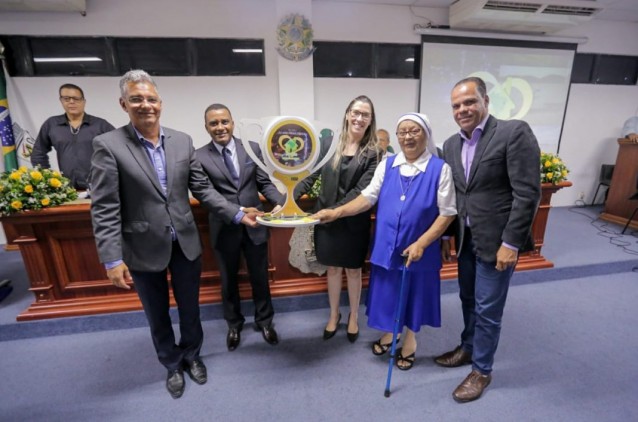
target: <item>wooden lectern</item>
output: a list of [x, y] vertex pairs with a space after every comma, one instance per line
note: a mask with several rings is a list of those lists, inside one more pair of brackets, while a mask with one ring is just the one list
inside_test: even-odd
[[[638, 144], [631, 141], [625, 138], [618, 139], [619, 148], [615, 167], [603, 213], [601, 214], [600, 218], [624, 226], [634, 210], [638, 205], [638, 201], [633, 201], [628, 199], [638, 190], [637, 184], [638, 176]], [[631, 221], [630, 227], [638, 230], [638, 221]]]

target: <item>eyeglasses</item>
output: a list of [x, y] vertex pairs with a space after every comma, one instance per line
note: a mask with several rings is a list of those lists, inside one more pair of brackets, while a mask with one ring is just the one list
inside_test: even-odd
[[152, 105], [154, 105], [160, 103], [160, 99], [156, 97], [147, 97], [147, 98], [139, 96], [134, 96], [129, 98], [128, 97], [128, 102], [135, 105], [139, 105], [143, 103], [145, 101]]
[[401, 139], [405, 139], [409, 134], [413, 137], [419, 136], [423, 130], [419, 128], [415, 128], [407, 131], [399, 131], [396, 133], [397, 137]]
[[362, 120], [367, 121], [371, 119], [371, 114], [366, 112], [361, 112], [357, 110], [352, 110], [351, 109], [350, 114], [353, 119], [356, 119], [361, 118]]
[[60, 96], [60, 100], [66, 103], [72, 102], [80, 102], [84, 100], [84, 98], [83, 97], [65, 96]]

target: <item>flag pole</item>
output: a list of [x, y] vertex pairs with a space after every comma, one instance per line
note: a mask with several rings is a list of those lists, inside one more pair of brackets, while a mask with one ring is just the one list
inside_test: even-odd
[[[0, 41], [0, 143], [2, 147], [2, 154], [5, 171], [12, 171], [18, 168], [15, 140], [11, 118], [9, 112], [6, 88], [4, 47]], [[17, 250], [18, 248], [14, 241], [17, 235], [13, 226], [2, 223], [2, 229], [0, 229], [0, 238], [3, 233], [6, 239], [5, 250]]]
[[12, 171], [18, 169], [17, 155], [16, 151], [15, 140], [9, 108], [7, 96], [5, 72], [5, 65], [4, 46], [0, 42], [0, 61], [2, 64], [2, 68], [0, 74], [0, 139], [2, 146], [2, 153], [4, 160], [4, 171]]

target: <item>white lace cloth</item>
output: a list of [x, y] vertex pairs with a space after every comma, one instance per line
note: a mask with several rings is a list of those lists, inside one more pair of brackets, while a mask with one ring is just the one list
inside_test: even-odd
[[312, 244], [311, 240], [312, 232], [312, 226], [302, 226], [294, 229], [293, 233], [290, 239], [289, 246], [290, 246], [289, 261], [290, 264], [304, 273], [314, 273], [321, 276], [325, 274], [327, 267], [321, 264], [317, 260], [309, 261], [306, 256], [306, 251], [312, 250]]

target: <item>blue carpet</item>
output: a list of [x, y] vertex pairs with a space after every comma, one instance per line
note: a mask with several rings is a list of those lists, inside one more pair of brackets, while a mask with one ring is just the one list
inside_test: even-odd
[[275, 347], [266, 344], [259, 333], [245, 328], [241, 345], [235, 352], [225, 351], [225, 321], [217, 319], [204, 322], [205, 340], [201, 355], [209, 370], [209, 382], [201, 387], [187, 379], [186, 394], [179, 401], [170, 398], [164, 387], [165, 370], [156, 362], [147, 327], [32, 338], [1, 343], [3, 381], [0, 385], [0, 419], [4, 421], [138, 421], [210, 420], [247, 422], [264, 421], [374, 421], [415, 420], [450, 421], [566, 421], [638, 421], [638, 408], [631, 405], [638, 391], [635, 378], [638, 368], [633, 355], [637, 347], [635, 300], [638, 295], [638, 284], [633, 272], [513, 286], [510, 291], [492, 383], [481, 400], [461, 406], [453, 401], [450, 393], [467, 374], [470, 368], [445, 369], [435, 366], [430, 358], [457, 345], [462, 322], [458, 297], [448, 294], [442, 296], [443, 325], [440, 329], [424, 328], [417, 336], [419, 343], [415, 367], [408, 372], [394, 370], [391, 398], [383, 398], [388, 358], [373, 356], [368, 347], [379, 335], [362, 321], [360, 339], [352, 346], [345, 337], [345, 324], [341, 324], [337, 335], [328, 342], [320, 339], [328, 310], [322, 309], [278, 313], [275, 318], [282, 342]]
[[[80, 317], [13, 323], [0, 325], [0, 342], [4, 341], [60, 335], [96, 332], [107, 330], [117, 330], [133, 328], [146, 327], [147, 323], [142, 311]], [[542, 270], [517, 272], [512, 279], [512, 286], [572, 279], [579, 278], [585, 275], [590, 276], [607, 275], [631, 272], [637, 263], [633, 261], [622, 261], [613, 263], [583, 265], [578, 267], [558, 268]], [[323, 308], [327, 306], [327, 300], [324, 294], [277, 298], [273, 299], [274, 305], [277, 313], [281, 313]], [[221, 306], [217, 304], [201, 306], [201, 315], [202, 321], [219, 319], [223, 317]], [[442, 294], [458, 294], [458, 285], [456, 279], [442, 282]], [[244, 301], [242, 305], [245, 315], [252, 315], [253, 309], [251, 301]], [[176, 309], [171, 309], [171, 316], [174, 321], [178, 321]], [[347, 303], [347, 298], [344, 291], [341, 300], [343, 306]], [[365, 298], [366, 291], [364, 290], [361, 297]]]

